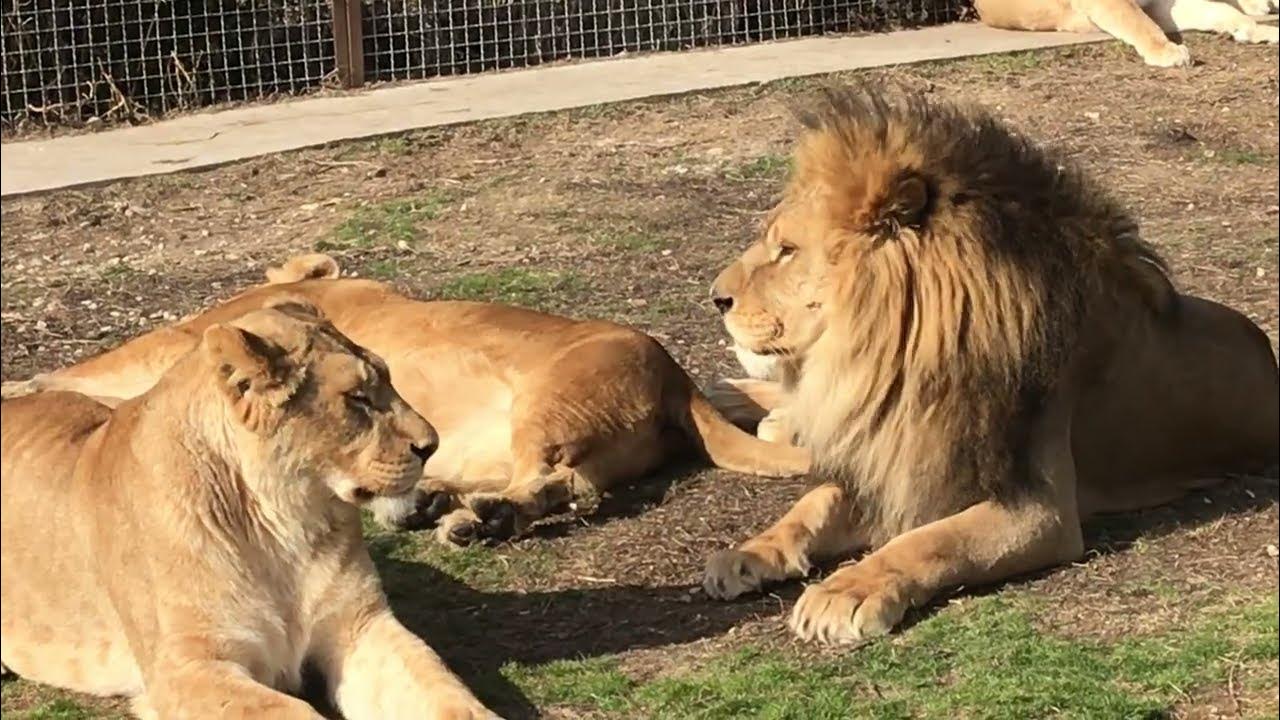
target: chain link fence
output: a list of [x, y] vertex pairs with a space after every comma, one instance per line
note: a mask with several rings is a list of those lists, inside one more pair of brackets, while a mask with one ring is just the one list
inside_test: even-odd
[[116, 121], [144, 121], [178, 110], [303, 93], [337, 85], [356, 86], [368, 81], [410, 80], [528, 66], [558, 60], [750, 43], [826, 33], [887, 30], [965, 19], [968, 0], [363, 0], [0, 0], [0, 54], [3, 58], [0, 127], [8, 134], [33, 126], [73, 126]]

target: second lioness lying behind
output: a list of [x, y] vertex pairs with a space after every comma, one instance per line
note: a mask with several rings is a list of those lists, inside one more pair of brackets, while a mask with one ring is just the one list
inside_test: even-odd
[[270, 284], [256, 287], [175, 326], [159, 329], [74, 366], [20, 383], [6, 383], [6, 394], [53, 389], [71, 390], [102, 398], [129, 398], [149, 388], [160, 374], [197, 341], [204, 328], [282, 298], [297, 298], [318, 307], [342, 332], [387, 360], [396, 389], [437, 428], [441, 436], [440, 450], [427, 462], [419, 502], [374, 505], [383, 522], [407, 528], [437, 523], [437, 537], [459, 544], [518, 533], [534, 520], [624, 481], [641, 478], [690, 444], [721, 468], [767, 476], [801, 475], [809, 469], [809, 451], [762, 441], [731, 424], [715, 409], [659, 343], [643, 333], [611, 322], [576, 320], [499, 304], [413, 300], [378, 282], [338, 278], [337, 264], [325, 255], [305, 255], [267, 272]]

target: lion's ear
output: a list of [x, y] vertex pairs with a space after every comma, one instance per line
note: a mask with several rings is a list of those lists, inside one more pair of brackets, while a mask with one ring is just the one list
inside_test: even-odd
[[892, 180], [886, 187], [885, 191], [874, 203], [868, 218], [869, 229], [881, 241], [895, 239], [903, 228], [918, 229], [924, 224], [932, 198], [931, 190], [927, 181], [922, 177], [914, 173], [907, 173]]
[[210, 366], [216, 374], [220, 388], [233, 404], [246, 399], [259, 399], [276, 404], [290, 372], [286, 350], [266, 339], [232, 325], [218, 324], [210, 327], [203, 334], [201, 349]]

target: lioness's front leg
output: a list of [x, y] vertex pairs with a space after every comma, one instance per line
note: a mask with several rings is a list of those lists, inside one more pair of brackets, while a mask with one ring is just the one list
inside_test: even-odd
[[1073, 509], [1061, 513], [1054, 502], [1029, 499], [1018, 503], [982, 502], [959, 513], [902, 534], [857, 563], [845, 566], [819, 583], [809, 586], [794, 607], [789, 625], [802, 639], [833, 643], [853, 642], [887, 633], [901, 621], [907, 609], [927, 603], [939, 590], [951, 586], [988, 583], [1078, 558], [1083, 551], [1080, 528]]
[[244, 667], [236, 663], [208, 658], [198, 659], [190, 658], [180, 651], [158, 653], [156, 664], [160, 671], [156, 677], [148, 679], [146, 693], [134, 699], [133, 710], [142, 719], [172, 720], [217, 718], [307, 720], [325, 720], [308, 703], [256, 682]]
[[815, 558], [838, 556], [853, 551], [863, 544], [853, 519], [853, 513], [845, 492], [837, 485], [827, 484], [809, 492], [770, 528], [734, 549], [715, 554], [707, 561], [703, 585], [705, 592], [711, 597], [729, 599], [760, 589], [764, 584], [807, 575]]
[[1174, 43], [1166, 36], [1164, 30], [1132, 0], [1088, 0], [1080, 3], [1080, 7], [1091, 22], [1103, 31], [1121, 41], [1134, 47], [1147, 64], [1160, 67], [1171, 67], [1190, 65], [1190, 53], [1185, 46]]
[[334, 703], [348, 720], [394, 720], [398, 718], [465, 720], [498, 720], [444, 664], [437, 654], [396, 620], [387, 607], [371, 609], [372, 615], [363, 612], [345, 616], [343, 624], [333, 628], [335, 646], [328, 649], [325, 668]]

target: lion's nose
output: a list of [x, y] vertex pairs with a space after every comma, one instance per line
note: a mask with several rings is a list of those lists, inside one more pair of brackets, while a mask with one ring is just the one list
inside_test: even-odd
[[722, 315], [727, 313], [732, 309], [734, 302], [732, 297], [715, 294], [712, 295], [712, 303]]
[[438, 442], [434, 437], [430, 440], [411, 444], [411, 452], [425, 464], [438, 448]]

